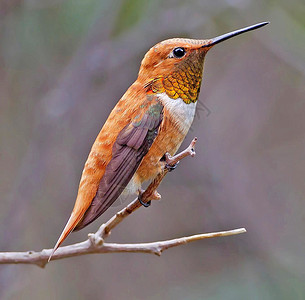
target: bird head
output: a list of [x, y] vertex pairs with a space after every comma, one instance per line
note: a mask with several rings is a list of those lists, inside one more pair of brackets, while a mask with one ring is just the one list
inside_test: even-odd
[[143, 58], [138, 76], [138, 80], [144, 82], [146, 87], [157, 93], [166, 92], [169, 97], [174, 99], [181, 98], [187, 103], [194, 102], [197, 100], [202, 78], [204, 59], [207, 52], [215, 45], [240, 34], [259, 28], [268, 24], [270, 22], [264, 22], [244, 28], [210, 39], [201, 40], [196, 39], [173, 38], [161, 42], [152, 47]]

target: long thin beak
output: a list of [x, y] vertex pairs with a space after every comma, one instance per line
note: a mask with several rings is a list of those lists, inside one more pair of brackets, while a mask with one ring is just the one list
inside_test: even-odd
[[234, 31], [219, 36], [214, 38], [210, 39], [208, 43], [202, 46], [203, 47], [210, 47], [215, 45], [226, 40], [241, 34], [249, 31], [257, 29], [266, 25], [270, 23], [271, 22], [263, 22], [261, 23], [260, 23], [250, 26]]

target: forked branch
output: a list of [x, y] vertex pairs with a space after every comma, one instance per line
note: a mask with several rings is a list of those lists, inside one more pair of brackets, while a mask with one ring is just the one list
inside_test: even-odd
[[[131, 252], [138, 253], [148, 253], [160, 256], [163, 251], [173, 247], [208, 238], [219, 237], [239, 234], [246, 232], [245, 228], [241, 228], [233, 230], [193, 235], [164, 241], [160, 241], [148, 243], [128, 244], [106, 243], [104, 241], [110, 234], [112, 230], [133, 212], [142, 206], [137, 198], [116, 214], [98, 229], [96, 233], [90, 233], [87, 240], [82, 242], [58, 248], [52, 257], [52, 261], [60, 259], [88, 254], [99, 253]], [[159, 200], [160, 196], [156, 191], [163, 179], [169, 171], [170, 167], [174, 167], [179, 161], [188, 156], [195, 157], [195, 145], [198, 138], [194, 138], [188, 147], [183, 151], [173, 157], [168, 154], [165, 155], [165, 160], [167, 165], [157, 176], [142, 194], [141, 197], [142, 202], [146, 203], [152, 200]], [[39, 252], [30, 251], [26, 252], [0, 252], [0, 264], [33, 264], [44, 268], [53, 249], [45, 249]]]

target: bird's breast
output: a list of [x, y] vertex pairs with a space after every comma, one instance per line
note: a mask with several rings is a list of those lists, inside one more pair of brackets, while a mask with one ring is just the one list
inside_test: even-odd
[[165, 117], [172, 119], [175, 129], [185, 136], [188, 132], [191, 126], [195, 116], [196, 106], [197, 102], [192, 102], [187, 104], [184, 100], [180, 98], [174, 99], [170, 98], [166, 93], [163, 93], [158, 95], [161, 102], [164, 105]]

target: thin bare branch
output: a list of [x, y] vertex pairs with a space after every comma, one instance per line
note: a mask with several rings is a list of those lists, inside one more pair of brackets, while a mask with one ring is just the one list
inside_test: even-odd
[[[142, 206], [138, 199], [133, 200], [128, 206], [124, 208], [115, 215], [108, 221], [100, 227], [96, 234], [97, 237], [104, 239], [110, 234], [111, 230], [117, 226], [122, 221], [133, 212]], [[152, 200], [159, 200], [161, 197], [155, 197], [157, 189], [163, 179], [169, 171], [169, 168], [164, 168], [156, 177], [142, 194], [141, 197], [142, 202], [146, 203]], [[188, 156], [195, 157], [195, 145], [197, 141], [197, 137], [195, 137], [187, 148], [171, 158], [168, 153], [166, 156], [166, 161], [169, 166], [174, 166], [181, 160]]]
[[[142, 206], [137, 198], [116, 214], [104, 224], [100, 226], [97, 232], [88, 234], [88, 239], [82, 242], [58, 248], [51, 258], [55, 260], [71, 257], [96, 253], [112, 253], [123, 252], [146, 253], [154, 254], [160, 256], [163, 251], [173, 247], [208, 238], [219, 237], [239, 234], [247, 231], [243, 228], [225, 231], [201, 234], [184, 237], [168, 240], [148, 243], [128, 244], [106, 243], [104, 241], [110, 234], [112, 230], [133, 212]], [[188, 147], [183, 151], [172, 157], [168, 154], [164, 155], [166, 163], [163, 169], [141, 195], [141, 200], [146, 203], [152, 200], [158, 200], [162, 197], [156, 192], [158, 187], [171, 168], [176, 166], [180, 161], [188, 156], [195, 157], [195, 145], [198, 138], [194, 138]], [[0, 264], [33, 264], [43, 268], [48, 262], [49, 257], [53, 249], [45, 249], [39, 252], [32, 251], [24, 252], [0, 252]]]
[[[239, 229], [217, 232], [201, 234], [184, 237], [168, 240], [148, 243], [128, 244], [106, 243], [102, 243], [93, 239], [89, 236], [88, 240], [83, 242], [61, 247], [56, 251], [51, 260], [57, 260], [77, 256], [89, 254], [108, 253], [120, 253], [124, 252], [133, 253], [143, 253], [154, 254], [160, 256], [162, 252], [168, 249], [192, 242], [209, 238], [220, 237], [240, 234], [246, 232], [245, 228], [239, 228]], [[24, 252], [6, 252], [0, 253], [0, 264], [33, 264], [43, 268], [47, 263], [49, 256], [51, 253], [52, 249], [45, 249], [39, 252], [32, 251]]]

